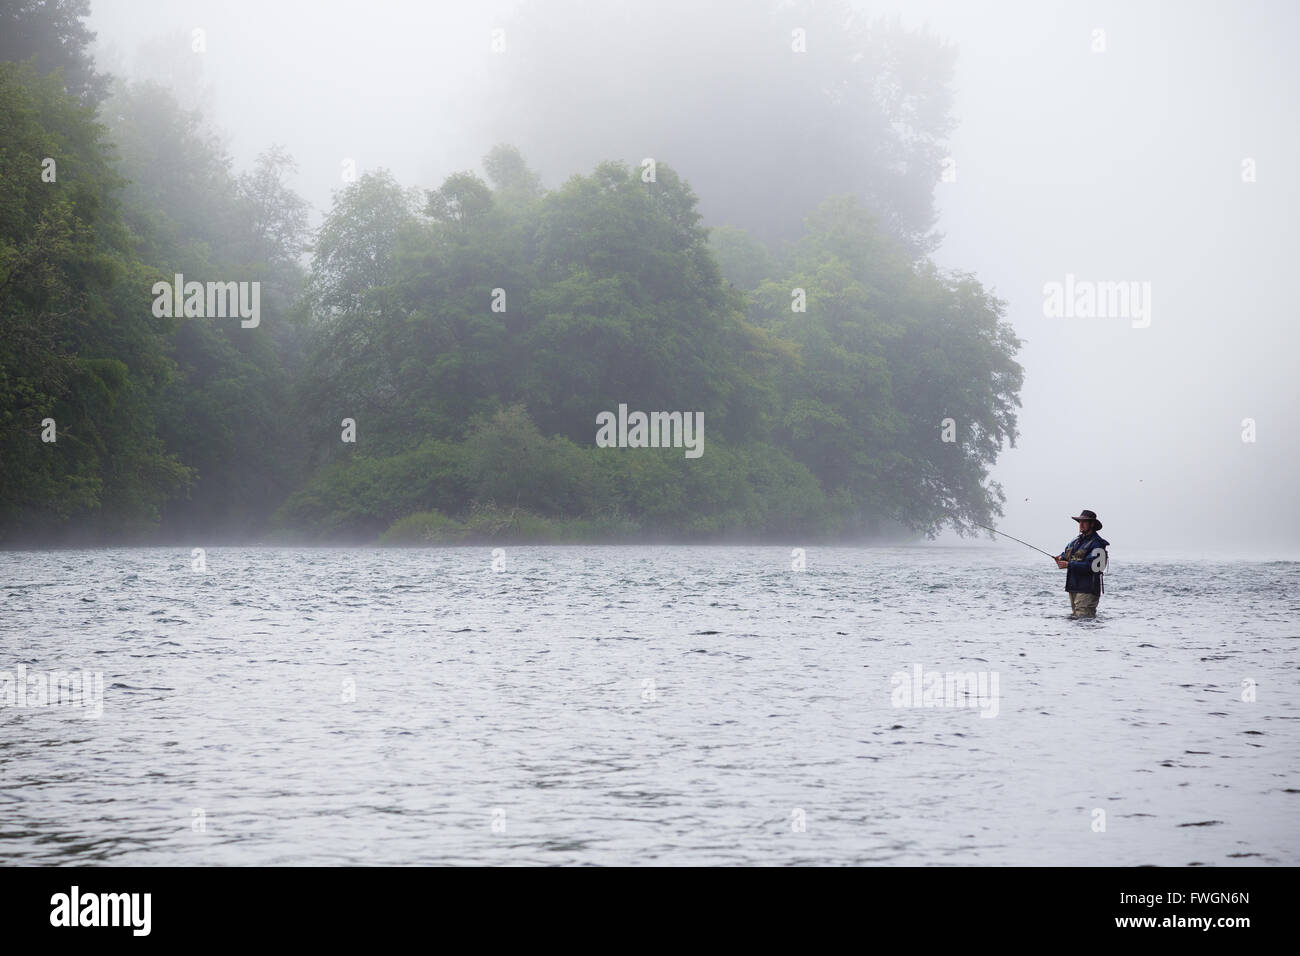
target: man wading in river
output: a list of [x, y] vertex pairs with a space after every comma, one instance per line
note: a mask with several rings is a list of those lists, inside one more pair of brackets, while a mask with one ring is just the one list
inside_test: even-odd
[[1071, 518], [1079, 523], [1079, 534], [1056, 559], [1057, 569], [1068, 569], [1065, 587], [1070, 596], [1072, 612], [1071, 617], [1095, 617], [1099, 599], [1103, 591], [1103, 576], [1108, 560], [1106, 549], [1109, 543], [1097, 533], [1102, 527], [1102, 523], [1093, 511], [1084, 509], [1080, 515]]

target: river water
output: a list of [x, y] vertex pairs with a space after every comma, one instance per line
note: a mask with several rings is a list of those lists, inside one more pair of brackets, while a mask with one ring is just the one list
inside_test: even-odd
[[[0, 552], [0, 864], [1109, 864], [1300, 864], [1300, 563], [1115, 554], [1096, 621], [1069, 621], [1063, 571], [1022, 548], [934, 547], [807, 549], [801, 571], [789, 547], [536, 547], [425, 549], [209, 548], [200, 570], [188, 549]], [[87, 672], [86, 694], [48, 703], [41, 683], [51, 671]], [[944, 674], [972, 675], [969, 692], [943, 685]]]

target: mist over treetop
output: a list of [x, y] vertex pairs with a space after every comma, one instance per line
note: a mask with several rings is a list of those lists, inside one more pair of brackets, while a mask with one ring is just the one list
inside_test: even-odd
[[936, 245], [933, 193], [954, 121], [950, 86], [956, 51], [929, 31], [905, 29], [896, 18], [868, 18], [847, 2], [758, 3], [733, 0], [705, 3], [638, 4], [627, 0], [598, 4], [564, 0], [524, 4], [503, 23], [505, 50], [489, 75], [482, 125], [494, 139], [514, 142], [550, 182], [605, 159], [655, 157], [669, 162], [697, 188], [705, 222], [740, 226], [772, 244], [798, 236], [802, 218], [823, 199], [840, 194], [856, 194], [888, 230], [919, 253]]

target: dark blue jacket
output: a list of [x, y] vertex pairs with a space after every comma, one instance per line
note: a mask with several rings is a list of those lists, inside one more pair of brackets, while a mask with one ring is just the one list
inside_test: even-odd
[[[1065, 587], [1066, 591], [1099, 594], [1103, 593], [1103, 574], [1092, 570], [1094, 562], [1100, 557], [1099, 567], [1105, 569], [1109, 554], [1104, 552], [1110, 543], [1094, 531], [1084, 535], [1079, 535], [1069, 543], [1058, 558], [1069, 562]], [[1101, 555], [1093, 554], [1098, 548], [1102, 551]]]

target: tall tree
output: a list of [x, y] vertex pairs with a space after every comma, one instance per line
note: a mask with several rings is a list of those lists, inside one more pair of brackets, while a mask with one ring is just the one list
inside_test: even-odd
[[[1005, 306], [968, 275], [943, 273], [927, 262], [917, 263], [853, 196], [829, 200], [812, 213], [782, 277], [764, 282], [752, 297], [750, 319], [798, 346], [798, 363], [788, 367], [782, 384], [784, 411], [774, 437], [819, 476], [828, 495], [841, 491], [851, 497], [857, 517], [869, 525], [889, 518], [920, 529], [990, 520], [1002, 503], [1001, 489], [986, 478], [1004, 443], [1014, 444], [1022, 369], [1013, 359], [1020, 343], [1004, 319]], [[804, 296], [804, 309], [796, 312], [791, 299], [796, 291]]]
[[356, 420], [366, 445], [385, 434], [383, 423], [398, 415], [402, 396], [398, 378], [409, 353], [403, 346], [404, 315], [392, 289], [399, 277], [399, 238], [418, 226], [417, 191], [401, 187], [387, 170], [366, 173], [334, 194], [334, 204], [316, 234], [305, 297], [312, 316], [312, 342], [303, 378], [297, 383], [297, 407], [310, 410], [306, 428], [316, 461], [340, 456], [339, 426], [344, 417]]
[[83, 537], [144, 531], [157, 521], [163, 502], [186, 485], [192, 475], [156, 434], [155, 407], [174, 371], [165, 349], [173, 322], [152, 316], [149, 291], [158, 274], [135, 258], [133, 241], [120, 217], [120, 180], [109, 165], [105, 129], [93, 119], [93, 109], [71, 96], [55, 78], [39, 76], [29, 65], [0, 64], [0, 127], [6, 131], [0, 155], [0, 445], [0, 537], [40, 532], [47, 536], [69, 531]]
[[96, 38], [83, 21], [90, 13], [90, 0], [5, 0], [0, 6], [0, 62], [18, 62], [33, 58], [36, 69], [45, 75], [61, 70], [67, 90], [87, 104], [97, 104], [106, 95], [108, 78], [97, 73], [88, 46]]
[[117, 84], [105, 110], [118, 146], [117, 167], [126, 181], [125, 212], [143, 255], [169, 278], [180, 272], [188, 281], [257, 283], [261, 324], [246, 329], [237, 316], [179, 319], [167, 345], [177, 370], [157, 405], [158, 434], [198, 475], [184, 498], [169, 502], [163, 512], [161, 533], [169, 537], [198, 534], [243, 538], [255, 532], [288, 492], [301, 465], [298, 430], [288, 418], [290, 369], [296, 364], [302, 331], [293, 319], [304, 276], [298, 259], [305, 243], [307, 204], [286, 185], [294, 161], [284, 150], [273, 146], [260, 156], [253, 170], [237, 175], [225, 150], [196, 111], [183, 109], [169, 91], [152, 83]]

